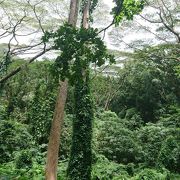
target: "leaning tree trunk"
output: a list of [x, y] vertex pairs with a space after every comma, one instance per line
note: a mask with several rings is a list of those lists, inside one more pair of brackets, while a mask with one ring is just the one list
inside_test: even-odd
[[[73, 123], [73, 132], [71, 152], [70, 159], [68, 167], [68, 179], [73, 180], [89, 180], [91, 179], [92, 159], [92, 150], [91, 146], [92, 136], [92, 128], [93, 112], [92, 99], [91, 101], [89, 82], [89, 63], [87, 63], [86, 68], [82, 67], [82, 60], [80, 56], [79, 59], [76, 59], [76, 65], [78, 70], [76, 72], [76, 77], [78, 77], [75, 84], [74, 96], [75, 100], [75, 117]], [[83, 15], [83, 27], [87, 29], [89, 26], [88, 21], [89, 23], [89, 16], [90, 0], [88, 0], [84, 8]]]
[[[60, 82], [60, 85], [56, 102], [54, 114], [51, 126], [47, 153], [46, 168], [45, 167], [46, 180], [56, 180], [57, 178], [57, 174], [58, 158], [60, 142], [60, 135], [61, 135], [64, 118], [64, 113], [65, 105], [67, 97], [67, 93], [68, 81], [66, 80], [62, 82]], [[70, 11], [69, 16], [68, 23], [74, 25], [72, 26], [76, 26], [77, 19], [78, 13], [79, 0], [71, 0], [70, 7]]]

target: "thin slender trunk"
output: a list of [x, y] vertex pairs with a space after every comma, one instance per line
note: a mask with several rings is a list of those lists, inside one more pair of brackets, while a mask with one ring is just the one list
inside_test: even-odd
[[79, 0], [71, 0], [70, 7], [70, 11], [68, 21], [68, 23], [74, 26], [75, 28], [77, 21], [78, 16], [79, 4]]
[[57, 178], [57, 172], [58, 158], [60, 141], [60, 137], [62, 129], [63, 123], [64, 113], [64, 109], [66, 101], [67, 93], [67, 88], [68, 84], [67, 80], [65, 81], [60, 83], [59, 91], [58, 94], [56, 102], [54, 114], [52, 123], [51, 128], [49, 139], [47, 154], [46, 171], [46, 180], [56, 180]]
[[92, 1], [88, 0], [86, 5], [85, 6], [84, 10], [83, 11], [83, 23], [82, 21], [83, 28], [88, 29], [89, 27], [89, 15], [90, 17], [89, 13], [90, 7], [90, 2]]
[[[66, 80], [62, 82], [61, 81], [60, 85], [56, 102], [56, 104], [53, 118], [50, 133], [48, 147], [47, 153], [46, 168], [45, 167], [46, 180], [56, 180], [57, 178], [57, 174], [58, 158], [60, 142], [60, 135], [61, 135], [64, 118], [64, 112], [67, 96], [68, 81]], [[74, 26], [76, 26], [77, 19], [78, 13], [79, 0], [71, 0], [70, 7], [70, 11], [69, 16], [68, 23]]]

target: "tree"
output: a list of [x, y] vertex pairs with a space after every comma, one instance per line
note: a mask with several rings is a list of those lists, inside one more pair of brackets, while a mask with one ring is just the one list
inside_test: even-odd
[[[57, 170], [58, 158], [60, 141], [59, 139], [61, 134], [63, 122], [64, 114], [64, 110], [67, 96], [67, 92], [68, 80], [66, 79], [63, 81], [61, 81], [57, 97], [54, 114], [52, 123], [51, 128], [49, 139], [47, 155], [46, 170], [46, 179], [49, 180], [56, 180], [57, 178]], [[78, 11], [78, 5], [79, 1], [77, 0], [71, 0], [69, 17], [68, 22], [70, 24], [74, 26], [76, 26]]]
[[[74, 92], [75, 100], [75, 118], [73, 124], [73, 130], [72, 145], [69, 165], [68, 166], [68, 178], [73, 180], [80, 179], [89, 180], [91, 179], [92, 151], [91, 145], [92, 137], [92, 128], [93, 112], [92, 101], [90, 96], [89, 81], [89, 63], [87, 58], [87, 62], [83, 62], [83, 59], [79, 58], [80, 59], [75, 61], [77, 61], [75, 74], [78, 78], [75, 83], [75, 88]], [[90, 0], [84, 3], [82, 22], [82, 28], [88, 29], [89, 25], [89, 21], [91, 2]]]
[[119, 78], [119, 82], [124, 82], [117, 95], [111, 102], [111, 110], [119, 114], [120, 112], [131, 108], [135, 108], [140, 114], [144, 122], [156, 122], [159, 118], [161, 113], [167, 111], [168, 106], [178, 103], [180, 95], [178, 89], [179, 79], [176, 74], [175, 68], [179, 63], [179, 45], [173, 45], [166, 44], [157, 46], [145, 48], [144, 50], [137, 51], [134, 57], [131, 57], [130, 61], [125, 63], [124, 69], [120, 70]]
[[[177, 43], [180, 43], [180, 34], [177, 28], [179, 25], [179, 19], [178, 15], [179, 11], [179, 5], [177, 1], [178, 0], [160, 0], [156, 1], [152, 0], [153, 1], [146, 1], [147, 5], [148, 6], [153, 9], [154, 13], [154, 14], [151, 19], [148, 14], [140, 15], [141, 18], [148, 22], [152, 24], [159, 24], [159, 26], [157, 29], [157, 38], [159, 35], [160, 39], [161, 37], [170, 42], [172, 42], [171, 38], [172, 39]], [[160, 35], [158, 32], [159, 30], [161, 33]]]
[[[108, 110], [109, 108], [110, 103], [113, 98], [117, 92], [117, 88], [119, 88], [119, 84], [117, 80], [117, 78], [111, 77], [110, 76], [106, 77], [103, 75], [98, 74], [98, 75], [92, 77], [92, 84], [91, 82], [92, 93], [94, 100], [94, 104], [96, 107], [100, 107], [104, 109], [104, 110]], [[97, 85], [98, 83], [98, 87]]]
[[141, 14], [137, 15], [133, 20], [134, 21], [124, 21], [121, 28], [117, 27], [112, 29], [110, 33], [110, 37], [112, 44], [118, 47], [119, 48], [123, 47], [124, 49], [128, 48], [134, 50], [141, 49], [145, 46], [146, 46], [165, 43], [168, 44], [175, 43], [179, 43], [180, 38], [179, 25], [179, 2], [176, 0], [145, 0], [144, 8]]
[[[107, 51], [105, 47], [103, 47], [103, 43], [95, 37], [91, 40], [91, 37], [89, 33], [89, 38], [92, 42], [96, 47], [96, 52], [93, 52], [93, 46], [89, 45], [82, 46], [80, 50], [79, 57], [77, 55], [74, 63], [75, 65], [75, 98], [75, 119], [73, 123], [73, 137], [71, 154], [68, 169], [68, 178], [76, 180], [81, 179], [87, 180], [91, 179], [92, 150], [91, 146], [92, 134], [92, 125], [93, 115], [92, 100], [90, 96], [89, 81], [89, 68], [90, 62], [96, 62], [99, 67], [106, 62], [109, 58], [110, 62], [113, 60], [111, 56], [107, 55]], [[112, 23], [114, 24], [118, 24], [122, 17], [126, 16], [126, 18], [132, 18], [134, 14], [139, 12], [141, 8], [141, 3], [135, 2], [134, 1], [134, 5], [137, 5], [137, 9], [131, 9], [133, 14], [129, 14], [125, 1], [123, 5], [119, 2], [117, 2], [117, 7], [113, 8], [114, 15], [114, 19]], [[96, 5], [97, 1], [84, 1], [83, 8], [84, 6], [83, 13], [82, 24], [83, 28], [88, 28], [88, 24], [89, 16], [95, 6], [92, 5]], [[91, 29], [88, 30], [91, 31]]]
[[[54, 74], [64, 80], [68, 78], [70, 82], [75, 88], [75, 112], [77, 120], [74, 120], [74, 132], [72, 148], [72, 154], [75, 154], [75, 156], [71, 156], [73, 160], [69, 163], [73, 162], [69, 172], [74, 172], [68, 175], [72, 178], [78, 178], [82, 177], [90, 179], [91, 174], [91, 144], [92, 122], [93, 117], [92, 112], [91, 98], [89, 92], [89, 63], [97, 63], [98, 67], [105, 63], [105, 60], [113, 61], [113, 57], [107, 53], [106, 47], [102, 41], [98, 36], [97, 30], [92, 28], [87, 29], [88, 26], [85, 22], [89, 20], [88, 16], [90, 3], [87, 8], [85, 3], [82, 10], [84, 12], [83, 16], [83, 20], [82, 24], [84, 23], [83, 27], [79, 29], [74, 28], [72, 25], [66, 24], [59, 29], [55, 32], [48, 32], [44, 38], [45, 41], [49, 41], [49, 39], [53, 39], [54, 43], [53, 47], [57, 50], [61, 50], [62, 51], [61, 55], [57, 57], [54, 66]], [[74, 164], [74, 158], [78, 158], [77, 165]], [[81, 147], [79, 151], [75, 148], [78, 144]], [[85, 158], [89, 159], [89, 163], [85, 163]], [[93, 8], [93, 2], [90, 8]], [[88, 143], [84, 142], [88, 139]], [[82, 145], [86, 145], [85, 149]], [[77, 141], [79, 143], [73, 143]], [[84, 169], [81, 167], [84, 166]], [[78, 128], [76, 127], [81, 126]]]

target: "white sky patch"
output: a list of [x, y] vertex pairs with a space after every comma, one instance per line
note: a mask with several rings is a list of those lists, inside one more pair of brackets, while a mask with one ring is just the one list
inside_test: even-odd
[[105, 4], [106, 4], [111, 7], [115, 6], [114, 5], [114, 4], [113, 0], [103, 0]]

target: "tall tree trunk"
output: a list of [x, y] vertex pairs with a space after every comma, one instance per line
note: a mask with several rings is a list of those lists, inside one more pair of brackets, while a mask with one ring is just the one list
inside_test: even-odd
[[[75, 83], [74, 98], [75, 96], [75, 117], [73, 121], [73, 134], [72, 141], [71, 154], [69, 163], [68, 168], [68, 179], [73, 180], [90, 180], [91, 178], [92, 160], [92, 149], [91, 145], [92, 137], [92, 128], [93, 112], [92, 99], [91, 101], [89, 82], [89, 63], [87, 63], [86, 68], [82, 67], [82, 59], [80, 58], [75, 60], [77, 64], [75, 65], [79, 68], [77, 68], [76, 75], [78, 78]], [[87, 29], [89, 26], [89, 16], [90, 0], [88, 0], [84, 8], [83, 12], [82, 23], [83, 27]]]
[[[46, 166], [45, 170], [46, 180], [56, 180], [57, 178], [57, 174], [58, 158], [60, 142], [60, 135], [61, 135], [64, 118], [64, 112], [67, 95], [68, 81], [66, 80], [62, 82], [60, 82], [60, 85], [56, 102], [54, 114], [51, 126], [50, 134], [49, 139], [47, 154]], [[69, 16], [68, 23], [74, 26], [76, 26], [77, 21], [79, 4], [79, 0], [71, 0], [70, 7], [70, 11]]]
[[83, 13], [83, 21], [82, 22], [83, 28], [88, 29], [89, 27], [89, 19], [90, 13], [89, 15], [90, 10], [90, 6], [91, 0], [88, 0], [84, 8]]

